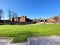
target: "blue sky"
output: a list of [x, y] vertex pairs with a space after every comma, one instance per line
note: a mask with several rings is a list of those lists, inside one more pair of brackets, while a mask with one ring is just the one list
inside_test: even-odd
[[8, 9], [10, 9], [12, 11], [17, 13], [19, 15], [17, 16], [22, 16], [23, 15], [28, 17], [29, 18], [47, 18], [58, 15], [59, 13], [60, 15], [60, 0], [0, 0], [0, 9], [3, 9], [4, 13], [4, 15], [5, 17], [3, 18], [7, 18], [8, 16]]

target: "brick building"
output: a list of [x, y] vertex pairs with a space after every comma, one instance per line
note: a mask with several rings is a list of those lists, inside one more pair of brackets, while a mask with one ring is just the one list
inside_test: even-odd
[[60, 14], [57, 19], [57, 22], [60, 23]]
[[51, 23], [55, 23], [56, 22], [54, 18], [51, 18], [47, 20], [49, 21], [47, 22]]
[[11, 22], [15, 22], [22, 23], [32, 23], [33, 21], [25, 16], [23, 16], [19, 17], [10, 19]]
[[48, 22], [53, 23], [60, 23], [60, 15], [56, 16], [52, 18], [48, 19]]

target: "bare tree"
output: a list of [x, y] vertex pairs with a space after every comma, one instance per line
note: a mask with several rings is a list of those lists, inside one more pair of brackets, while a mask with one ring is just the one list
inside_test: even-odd
[[11, 18], [11, 12], [12, 11], [8, 10], [9, 16], [9, 22]]
[[1, 20], [3, 12], [3, 10], [0, 10], [0, 20]]
[[9, 14], [9, 20], [13, 18], [16, 18], [17, 21], [17, 14], [15, 12], [8, 10]]

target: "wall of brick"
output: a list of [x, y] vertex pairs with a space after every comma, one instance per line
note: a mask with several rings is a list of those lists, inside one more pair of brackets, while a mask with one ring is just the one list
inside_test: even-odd
[[26, 22], [26, 16], [21, 16], [19, 22]]

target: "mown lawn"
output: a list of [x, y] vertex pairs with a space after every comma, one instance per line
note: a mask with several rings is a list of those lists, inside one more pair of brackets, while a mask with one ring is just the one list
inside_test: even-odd
[[60, 24], [37, 24], [35, 25], [0, 25], [0, 37], [14, 37], [13, 42], [19, 42], [26, 41], [28, 37], [35, 36], [45, 36], [58, 35], [60, 36]]

